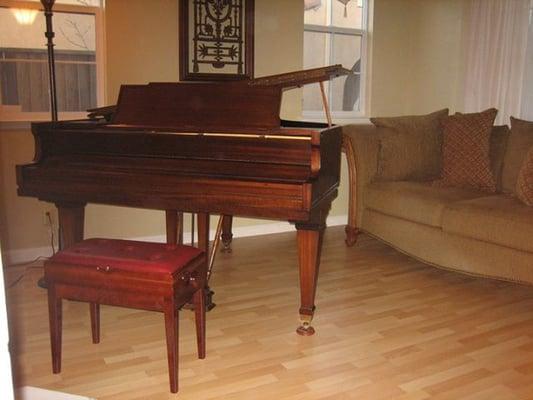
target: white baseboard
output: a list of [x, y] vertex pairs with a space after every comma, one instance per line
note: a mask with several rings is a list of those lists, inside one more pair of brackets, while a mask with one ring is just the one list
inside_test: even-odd
[[[276, 222], [246, 226], [238, 227], [233, 227], [233, 238], [254, 236], [292, 231], [294, 230], [294, 226], [286, 222]], [[7, 251], [4, 255], [4, 265], [10, 265], [30, 262], [41, 257], [46, 258], [52, 256], [52, 251], [49, 246]], [[344, 215], [327, 217], [327, 225], [332, 226], [345, 225], [347, 220], [347, 215]], [[132, 240], [138, 240], [152, 242], [164, 242], [166, 239], [164, 235], [158, 235], [156, 236], [138, 237], [128, 238]], [[184, 243], [190, 243], [190, 232], [184, 232]], [[210, 229], [210, 239], [214, 239], [216, 229]]]

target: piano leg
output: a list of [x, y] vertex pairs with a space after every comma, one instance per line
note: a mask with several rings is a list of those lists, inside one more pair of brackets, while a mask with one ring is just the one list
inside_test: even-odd
[[[209, 249], [209, 213], [197, 213], [198, 223], [198, 248], [202, 249], [208, 255], [210, 254]], [[217, 305], [212, 301], [212, 297], [214, 293], [209, 287], [207, 281], [204, 290], [205, 297], [206, 303], [206, 310], [208, 311], [214, 308]]]
[[301, 324], [296, 331], [299, 335], [306, 336], [314, 335], [315, 329], [310, 325], [314, 314], [315, 306], [314, 302], [315, 298], [323, 233], [325, 229], [325, 225], [311, 228], [310, 226], [302, 227], [297, 224], [297, 236], [299, 260], [300, 289], [301, 295], [301, 305], [299, 311]]
[[234, 218], [230, 215], [223, 215], [222, 218], [222, 233], [221, 237], [223, 245], [222, 250], [220, 251], [229, 253], [233, 250], [231, 248], [232, 236], [233, 238], [232, 231], [232, 218]]
[[[59, 250], [63, 249], [83, 240], [84, 230], [84, 214], [85, 204], [71, 203], [55, 203], [58, 213], [59, 237]], [[47, 285], [43, 275], [38, 281], [38, 286], [42, 288], [47, 288]]]
[[183, 213], [176, 210], [165, 210], [166, 218], [166, 234], [167, 244], [183, 244]]
[[59, 234], [59, 246], [61, 250], [83, 240], [84, 232], [84, 217], [85, 203], [55, 203], [58, 210]]

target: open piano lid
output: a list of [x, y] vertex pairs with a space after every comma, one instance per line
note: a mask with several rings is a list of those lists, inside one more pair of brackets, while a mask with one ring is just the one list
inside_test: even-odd
[[236, 82], [202, 82], [152, 83], [145, 85], [122, 85], [116, 107], [112, 106], [90, 110], [90, 118], [102, 116], [116, 126], [126, 126], [153, 129], [167, 129], [196, 132], [211, 131], [276, 130], [280, 128], [280, 112], [282, 91], [288, 90], [308, 84], [322, 82], [351, 72], [340, 65], [324, 67], [292, 72]]
[[286, 73], [262, 77], [246, 81], [249, 86], [273, 86], [280, 87], [283, 91], [300, 87], [307, 84], [323, 82], [343, 75], [347, 75], [352, 72], [339, 64], [335, 65]]

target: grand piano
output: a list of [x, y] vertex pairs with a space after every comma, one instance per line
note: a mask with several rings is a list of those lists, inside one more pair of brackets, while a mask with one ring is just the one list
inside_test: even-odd
[[93, 203], [164, 210], [166, 215], [167, 242], [174, 243], [177, 239], [178, 212], [198, 213], [198, 246], [208, 252], [209, 242], [209, 214], [231, 215], [291, 221], [296, 226], [297, 234], [301, 302], [299, 334], [310, 335], [315, 332], [311, 324], [313, 316], [322, 238], [329, 209], [337, 194], [340, 172], [341, 128], [330, 124], [282, 121], [279, 116], [283, 91], [309, 83], [320, 83], [347, 72], [340, 65], [231, 83], [152, 83], [145, 85], [122, 85], [117, 104], [100, 118], [94, 116], [84, 120], [32, 123], [32, 131], [35, 141], [35, 156], [32, 163], [17, 166], [18, 194], [55, 204], [58, 210], [61, 246], [66, 247], [83, 239], [85, 204]]

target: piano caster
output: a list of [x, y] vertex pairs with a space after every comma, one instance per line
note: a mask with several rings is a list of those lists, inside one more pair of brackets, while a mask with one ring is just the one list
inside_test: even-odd
[[296, 329], [296, 333], [301, 336], [311, 336], [315, 334], [315, 329], [310, 325], [313, 316], [311, 315], [300, 315], [301, 325]]
[[226, 241], [223, 237], [222, 239], [222, 245], [221, 252], [224, 253], [232, 253], [231, 243], [231, 239], [227, 240]]
[[308, 323], [310, 322], [304, 322], [296, 329], [296, 333], [301, 336], [311, 336], [315, 334], [315, 329]]

